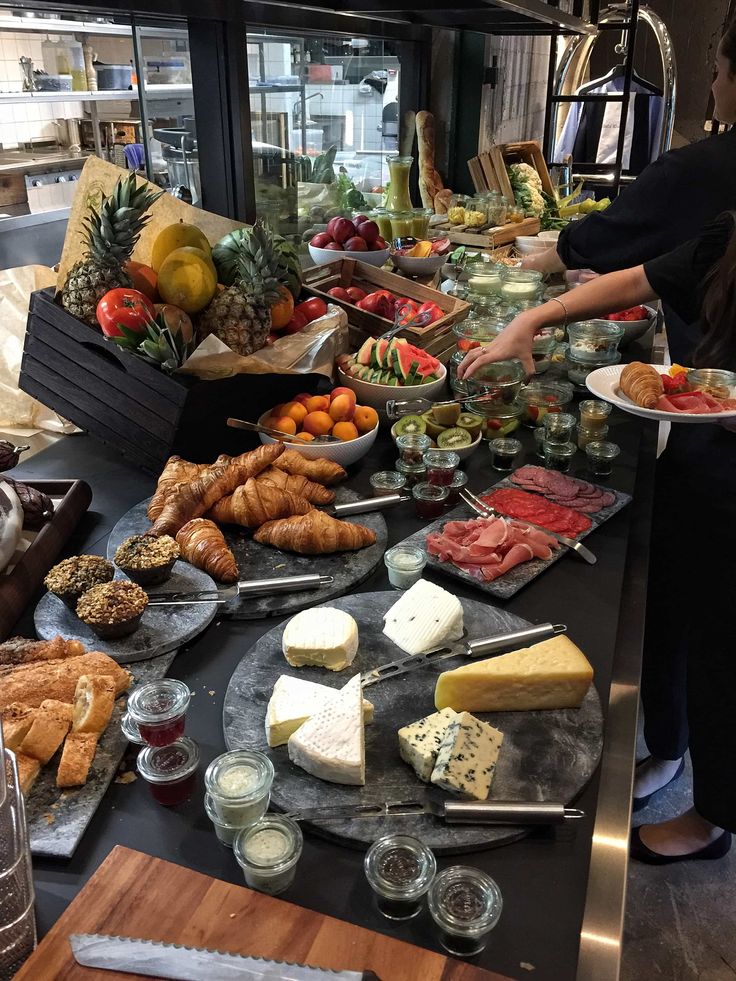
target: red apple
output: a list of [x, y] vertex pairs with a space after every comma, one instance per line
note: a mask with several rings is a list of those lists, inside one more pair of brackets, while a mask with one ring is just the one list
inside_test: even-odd
[[328, 290], [328, 295], [329, 295], [343, 302], [351, 302], [350, 297], [348, 292], [345, 288], [341, 287], [335, 287]]
[[341, 215], [333, 218], [328, 222], [326, 230], [329, 235], [334, 238], [333, 233], [335, 225], [341, 219]]
[[370, 244], [380, 237], [380, 231], [378, 226], [374, 221], [367, 220], [357, 225], [357, 234], [361, 236], [366, 242]]
[[360, 224], [366, 222], [370, 220], [367, 216], [361, 213], [353, 218], [353, 221], [357, 228]]
[[332, 236], [326, 232], [322, 232], [315, 235], [310, 241], [310, 245], [316, 248], [326, 248], [332, 240]]
[[327, 245], [323, 247], [327, 250], [339, 251], [343, 251], [343, 246], [334, 241], [327, 244]]
[[337, 243], [342, 244], [355, 235], [355, 226], [351, 220], [343, 218], [336, 219], [335, 225], [331, 233], [332, 236]]
[[387, 242], [380, 236], [372, 242], [370, 247], [372, 251], [376, 251], [385, 250], [387, 247]]
[[347, 288], [346, 292], [347, 292], [350, 302], [354, 304], [358, 303], [361, 300], [367, 295], [365, 291], [357, 287], [352, 286]]
[[358, 236], [355, 236], [348, 239], [345, 243], [345, 250], [348, 251], [360, 251], [358, 252], [368, 251], [368, 246], [364, 239]]

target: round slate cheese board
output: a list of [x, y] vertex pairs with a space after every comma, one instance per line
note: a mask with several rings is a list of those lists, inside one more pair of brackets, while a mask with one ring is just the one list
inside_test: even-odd
[[[235, 619], [252, 619], [290, 614], [314, 605], [317, 600], [326, 601], [352, 590], [369, 577], [380, 563], [387, 546], [387, 526], [382, 514], [375, 512], [340, 519], [370, 528], [377, 535], [375, 544], [363, 549], [326, 555], [305, 556], [288, 553], [254, 541], [250, 529], [224, 525], [221, 529], [234, 555], [242, 578], [249, 580], [311, 574], [333, 576], [333, 583], [316, 590], [239, 598], [221, 606], [221, 615]], [[150, 498], [137, 505], [121, 517], [113, 529], [108, 540], [107, 555], [111, 559], [120, 543], [132, 535], [145, 533], [152, 525], [146, 514]], [[341, 487], [335, 489], [337, 504], [359, 500], [357, 492]]]
[[[290, 761], [287, 746], [268, 748], [265, 729], [266, 708], [275, 682], [284, 674], [341, 689], [353, 675], [402, 656], [403, 652], [382, 633], [384, 615], [402, 594], [395, 592], [375, 592], [348, 596], [323, 605], [341, 609], [353, 616], [359, 626], [359, 649], [353, 664], [339, 673], [316, 667], [292, 668], [282, 654], [283, 623], [264, 634], [244, 656], [230, 680], [223, 707], [224, 738], [228, 749], [261, 750], [271, 758], [276, 774], [271, 797], [272, 806], [283, 811], [340, 805], [423, 799], [427, 787], [399, 756], [397, 729], [434, 712], [434, 688], [438, 674], [469, 662], [461, 656], [365, 688], [364, 696], [375, 705], [374, 721], [365, 727], [366, 785], [359, 787], [331, 784], [310, 775]], [[474, 713], [503, 732], [504, 739], [489, 798], [502, 800], [570, 802], [581, 792], [598, 766], [603, 740], [603, 722], [600, 698], [592, 685], [580, 709], [530, 712]], [[392, 832], [416, 835], [438, 853], [459, 853], [497, 846], [525, 835], [526, 828], [449, 825], [429, 814], [419, 815], [315, 821], [307, 824], [314, 832], [353, 847], [364, 848], [381, 835]], [[531, 626], [527, 621], [488, 604], [461, 598], [468, 640], [487, 637]]]

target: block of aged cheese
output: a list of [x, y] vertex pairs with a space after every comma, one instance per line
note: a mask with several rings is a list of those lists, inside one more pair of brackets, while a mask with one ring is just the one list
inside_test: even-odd
[[477, 719], [467, 712], [462, 712], [450, 721], [442, 743], [439, 748], [435, 765], [431, 775], [431, 782], [441, 788], [467, 798], [485, 800], [488, 796], [504, 735], [492, 726]]
[[446, 708], [398, 730], [399, 748], [401, 758], [413, 767], [418, 777], [428, 783], [436, 761], [438, 751], [450, 723], [457, 715], [454, 711]]
[[283, 634], [282, 649], [288, 663], [297, 667], [307, 665], [319, 666], [335, 671], [340, 671], [351, 664], [358, 650], [359, 639], [357, 625], [353, 617], [344, 611], [328, 607], [307, 609], [295, 615], [287, 624]]
[[408, 654], [417, 654], [439, 649], [448, 643], [462, 638], [464, 627], [462, 605], [457, 597], [433, 583], [420, 579], [398, 599], [385, 615], [384, 634]]
[[288, 752], [291, 760], [307, 772], [326, 781], [342, 784], [361, 785], [365, 784], [365, 756], [362, 689], [360, 675], [356, 674], [334, 698], [329, 700], [324, 708], [307, 720], [288, 740]]
[[582, 652], [563, 634], [531, 646], [500, 656], [468, 664], [440, 675], [436, 683], [435, 702], [437, 709], [449, 707], [457, 711], [477, 711], [484, 712], [576, 708], [580, 706], [593, 680], [593, 669]]
[[[339, 689], [282, 674], [277, 680], [268, 704], [265, 723], [268, 745], [274, 747], [286, 744], [289, 738], [306, 720], [325, 707], [328, 701], [339, 693]], [[369, 723], [373, 720], [373, 704], [364, 698], [363, 703], [364, 722]]]

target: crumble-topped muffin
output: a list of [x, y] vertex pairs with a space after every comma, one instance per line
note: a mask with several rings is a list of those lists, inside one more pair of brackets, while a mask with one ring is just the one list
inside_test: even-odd
[[95, 586], [84, 594], [77, 603], [76, 612], [80, 619], [85, 623], [102, 639], [114, 639], [129, 635], [137, 629], [148, 603], [148, 597], [145, 591], [137, 584], [127, 580], [116, 580]]
[[180, 555], [180, 547], [171, 536], [165, 535], [158, 537], [151, 535], [134, 535], [123, 541], [116, 551], [114, 558], [115, 564], [133, 581], [144, 586], [160, 585], [170, 577], [174, 564]]
[[97, 585], [111, 581], [114, 576], [114, 566], [103, 557], [95, 555], [80, 555], [68, 558], [51, 568], [44, 581], [45, 587], [73, 610], [82, 594]]

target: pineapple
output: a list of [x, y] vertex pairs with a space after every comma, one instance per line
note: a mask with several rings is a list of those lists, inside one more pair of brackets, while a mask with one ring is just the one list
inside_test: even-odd
[[280, 298], [279, 284], [286, 271], [284, 261], [277, 249], [273, 233], [259, 221], [242, 235], [236, 258], [238, 275], [232, 285], [218, 293], [202, 312], [198, 320], [197, 330], [200, 341], [212, 333], [237, 354], [247, 356], [264, 347], [272, 326], [270, 307]]
[[122, 348], [132, 351], [150, 363], [168, 373], [174, 372], [187, 360], [194, 346], [191, 333], [187, 334], [181, 327], [171, 326], [167, 323], [164, 313], [159, 313], [156, 318], [148, 321], [144, 332], [133, 331], [123, 325], [118, 326], [122, 334], [111, 339]]
[[144, 225], [148, 218], [144, 213], [163, 192], [152, 193], [145, 184], [137, 188], [135, 172], [118, 181], [111, 195], [103, 199], [99, 212], [92, 206], [85, 222], [87, 237], [87, 256], [72, 267], [62, 291], [62, 305], [70, 313], [92, 326], [97, 326], [95, 311], [99, 301], [109, 290], [119, 287], [131, 287], [132, 283], [123, 266], [130, 258]]

